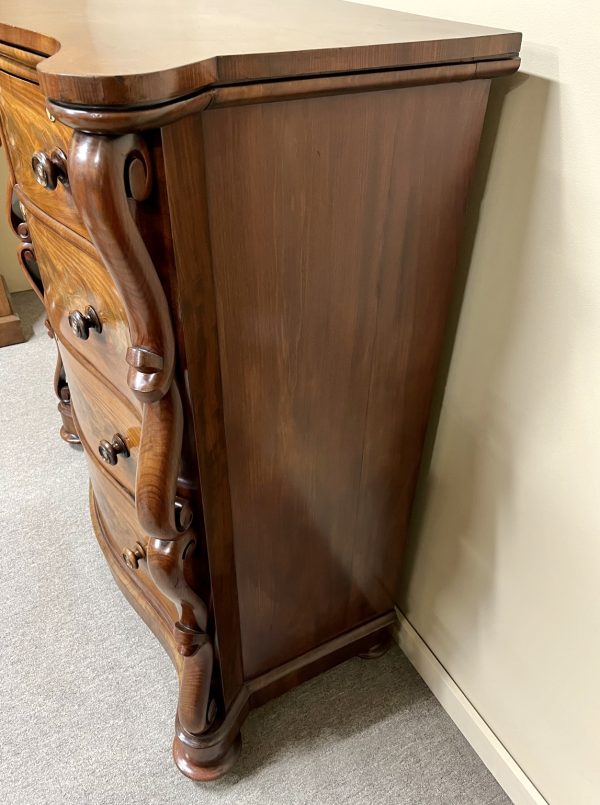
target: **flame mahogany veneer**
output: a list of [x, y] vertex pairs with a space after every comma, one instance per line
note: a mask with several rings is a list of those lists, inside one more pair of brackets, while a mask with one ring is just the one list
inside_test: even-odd
[[[170, 3], [148, 0], [96, 6], [65, 0], [59, 10], [37, 0], [5, 0], [0, 17], [0, 123], [11, 171], [9, 194], [16, 194], [25, 222], [8, 205], [23, 267], [43, 301], [60, 354], [55, 381], [63, 416], [63, 437], [82, 444], [89, 462], [91, 515], [100, 545], [121, 589], [171, 655], [181, 681], [173, 749], [178, 768], [194, 780], [210, 780], [228, 770], [240, 751], [239, 729], [248, 710], [353, 654], [376, 655], [392, 623], [402, 555], [452, 288], [468, 190], [477, 153], [491, 78], [517, 70], [520, 35], [328, 0]], [[34, 259], [39, 266], [42, 288], [31, 272]]]

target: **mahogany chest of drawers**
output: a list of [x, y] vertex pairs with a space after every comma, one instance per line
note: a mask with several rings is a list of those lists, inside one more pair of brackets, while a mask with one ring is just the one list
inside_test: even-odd
[[20, 261], [44, 303], [59, 353], [56, 382], [65, 440], [82, 443], [89, 463], [91, 515], [100, 546], [121, 589], [170, 653], [181, 681], [173, 753], [179, 769], [194, 779], [212, 779], [231, 767], [240, 749], [239, 729], [249, 709], [354, 653], [376, 653], [391, 626], [405, 539], [449, 303], [469, 183], [476, 158], [491, 78], [516, 71], [521, 35], [434, 20], [332, 0], [293, 2], [131, 2], [115, 7], [63, 1], [58, 8], [35, 0], [4, 0], [0, 14], [0, 124], [11, 172], [10, 220], [20, 238]]

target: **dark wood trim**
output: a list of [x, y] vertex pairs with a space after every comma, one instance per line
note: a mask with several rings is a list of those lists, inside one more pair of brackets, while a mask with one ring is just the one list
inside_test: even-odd
[[259, 706], [271, 699], [348, 659], [381, 644], [389, 635], [390, 626], [398, 621], [393, 610], [346, 633], [243, 685], [227, 710], [225, 718], [212, 729], [199, 736], [188, 736], [177, 722], [173, 751], [178, 766], [182, 772], [192, 779], [202, 781], [213, 779], [222, 775], [232, 766], [239, 752], [239, 731], [251, 707]]
[[424, 85], [466, 81], [482, 77], [482, 67], [486, 77], [512, 74], [518, 70], [520, 59], [515, 58], [479, 63], [472, 63], [447, 66], [440, 65], [398, 70], [296, 79], [289, 81], [277, 81], [215, 88], [209, 108], [282, 101], [297, 98], [307, 98], [359, 92], [369, 92]]
[[79, 130], [96, 133], [125, 134], [131, 132], [166, 126], [187, 115], [202, 111], [211, 103], [214, 91], [210, 90], [182, 99], [177, 99], [170, 103], [146, 108], [116, 109], [88, 109], [68, 106], [49, 100], [48, 108], [52, 115], [66, 125]]
[[129, 135], [116, 139], [76, 132], [70, 149], [69, 182], [83, 221], [121, 297], [127, 318], [132, 346], [123, 357], [129, 365], [128, 384], [143, 405], [142, 425], [135, 482], [135, 511], [142, 530], [149, 538], [146, 553], [147, 568], [156, 588], [177, 607], [178, 619], [172, 626], [178, 652], [184, 657], [177, 714], [179, 724], [186, 735], [193, 736], [207, 730], [217, 714], [217, 704], [210, 700], [213, 674], [213, 643], [208, 633], [208, 609], [189, 581], [188, 566], [198, 546], [198, 538], [191, 527], [192, 509], [188, 500], [177, 498], [177, 484], [182, 455], [183, 409], [175, 378], [175, 340], [166, 297], [143, 238], [132, 213], [129, 199], [142, 203], [150, 196], [153, 178], [150, 150], [141, 138]]
[[191, 401], [198, 461], [217, 638], [217, 652], [220, 659], [225, 706], [229, 708], [243, 682], [239, 615], [236, 589], [232, 582], [235, 577], [233, 537], [224, 427], [215, 297], [210, 242], [203, 160], [196, 155], [202, 151], [202, 124], [200, 116], [186, 118], [162, 131], [164, 159], [178, 281], [180, 312], [187, 324], [184, 333], [190, 387], [199, 389]]
[[[146, 246], [131, 214], [128, 196], [142, 202], [149, 196], [152, 180], [152, 167], [149, 151], [144, 141], [134, 135], [112, 138], [75, 132], [69, 154], [69, 168], [72, 193], [86, 228], [122, 299], [127, 315], [132, 347], [128, 350], [127, 361], [129, 365], [128, 384], [141, 402], [155, 402], [166, 395], [173, 381], [175, 354], [174, 337], [166, 298]], [[129, 175], [129, 188], [125, 183]]]
[[164, 105], [138, 109], [96, 109], [90, 110], [66, 106], [52, 101], [47, 102], [48, 110], [61, 122], [75, 129], [100, 133], [124, 134], [133, 130], [139, 131], [150, 128], [168, 126], [182, 117], [195, 114], [206, 109], [286, 100], [358, 92], [382, 91], [395, 88], [462, 81], [510, 75], [518, 70], [521, 59], [516, 58], [464, 64], [427, 66], [409, 69], [356, 73], [317, 77], [302, 77], [292, 80], [276, 80], [257, 83], [215, 87], [207, 91]]
[[389, 628], [398, 621], [395, 611], [391, 611], [337, 637], [310, 651], [246, 683], [248, 689], [251, 705], [256, 706], [262, 704], [295, 686], [347, 659], [380, 644], [388, 636]]

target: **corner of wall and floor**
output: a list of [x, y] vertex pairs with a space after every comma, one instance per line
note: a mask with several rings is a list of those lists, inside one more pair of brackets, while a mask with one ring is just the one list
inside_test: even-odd
[[407, 551], [406, 574], [397, 605], [403, 613], [398, 640], [419, 672], [516, 804], [549, 802], [553, 805], [596, 805], [600, 789], [600, 704], [596, 686], [600, 673], [598, 572], [600, 567], [598, 480], [600, 377], [600, 242], [597, 221], [600, 204], [600, 91], [596, 63], [596, 35], [600, 12], [591, 0], [578, 4], [576, 15], [564, 0], [551, 4], [537, 0], [524, 5], [513, 0], [492, 6], [469, 0], [372, 0], [372, 5], [523, 32], [521, 72], [493, 84], [461, 268], [461, 294], [449, 339], [444, 384], [440, 385]]

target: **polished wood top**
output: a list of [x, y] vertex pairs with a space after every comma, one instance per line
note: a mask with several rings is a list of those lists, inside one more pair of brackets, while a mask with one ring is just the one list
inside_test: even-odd
[[111, 106], [150, 105], [199, 91], [213, 85], [287, 77], [463, 62], [514, 57], [520, 49], [521, 34], [418, 16], [336, 0], [155, 0], [57, 0], [3, 0], [0, 9], [0, 41], [51, 57], [37, 64], [43, 91], [49, 98], [67, 104]]

